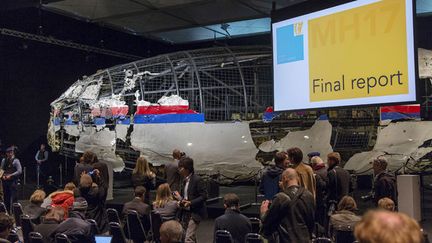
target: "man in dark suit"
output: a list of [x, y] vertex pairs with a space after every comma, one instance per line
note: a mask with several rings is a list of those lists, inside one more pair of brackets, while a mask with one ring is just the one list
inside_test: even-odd
[[203, 219], [207, 217], [206, 201], [207, 197], [207, 193], [205, 185], [203, 180], [197, 175], [194, 172], [193, 160], [188, 157], [182, 157], [179, 162], [178, 166], [179, 172], [183, 179], [181, 190], [181, 195], [180, 206], [183, 210], [182, 211], [182, 221], [183, 225], [186, 229], [185, 243], [196, 242], [196, 232], [201, 221]]
[[135, 210], [141, 217], [148, 216], [150, 213], [150, 206], [144, 202], [146, 190], [145, 187], [141, 186], [137, 186], [135, 189], [135, 197], [132, 201], [125, 203], [123, 209], [122, 213], [125, 218], [126, 216], [128, 211], [131, 210]]
[[239, 206], [239, 197], [233, 193], [229, 193], [224, 196], [224, 200], [225, 214], [217, 218], [216, 217], [214, 231], [215, 232], [218, 230], [226, 230], [230, 232], [233, 239], [234, 243], [243, 243], [245, 240], [245, 235], [253, 230], [249, 218], [240, 213]]
[[172, 154], [174, 161], [165, 165], [165, 171], [167, 183], [169, 184], [171, 191], [177, 191], [181, 188], [180, 187], [181, 178], [178, 171], [178, 163], [181, 157], [182, 157], [182, 153], [179, 149], [174, 149], [172, 153]]
[[327, 205], [330, 211], [334, 211], [338, 202], [340, 201], [342, 197], [348, 195], [349, 191], [350, 177], [349, 173], [346, 170], [339, 166], [340, 162], [341, 162], [341, 158], [340, 154], [336, 152], [332, 152], [327, 155], [328, 171], [328, 184], [327, 188], [328, 196], [328, 201]]

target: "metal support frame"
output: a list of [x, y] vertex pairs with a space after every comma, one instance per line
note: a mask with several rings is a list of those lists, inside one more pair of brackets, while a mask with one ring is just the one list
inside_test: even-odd
[[129, 60], [135, 60], [142, 59], [142, 57], [130, 54], [109, 50], [95, 47], [87, 45], [76, 43], [69, 41], [60, 40], [52, 37], [48, 37], [19, 31], [3, 28], [0, 29], [0, 34], [28, 40], [36, 41], [49, 44], [70, 48], [81, 50], [83, 51], [96, 53], [106, 55], [113, 56]]

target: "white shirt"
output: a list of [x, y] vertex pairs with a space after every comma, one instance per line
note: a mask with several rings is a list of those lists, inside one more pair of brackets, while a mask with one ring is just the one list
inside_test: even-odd
[[185, 178], [186, 183], [185, 184], [184, 189], [184, 193], [183, 198], [186, 200], [188, 200], [188, 190], [191, 174], [192, 176], [192, 172], [190, 175]]

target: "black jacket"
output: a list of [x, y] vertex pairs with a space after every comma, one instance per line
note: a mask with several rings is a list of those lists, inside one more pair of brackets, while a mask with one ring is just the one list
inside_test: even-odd
[[335, 202], [336, 204], [340, 201], [343, 196], [348, 195], [349, 191], [350, 179], [350, 174], [344, 169], [338, 166], [333, 167], [335, 168], [329, 168], [328, 171], [328, 188], [327, 186], [328, 192], [328, 200], [331, 201]]
[[84, 220], [77, 218], [68, 218], [57, 226], [55, 230], [52, 234], [54, 236], [59, 233], [62, 233], [67, 235], [69, 240], [73, 243], [95, 243], [95, 240], [94, 235], [92, 235], [90, 222], [89, 223]]
[[55, 242], [54, 236], [53, 233], [57, 228], [59, 224], [57, 221], [51, 220], [47, 220], [36, 226], [35, 225], [34, 230], [35, 232], [39, 232], [42, 235], [44, 243], [48, 243]]
[[311, 240], [312, 234], [314, 227], [314, 199], [312, 194], [304, 188], [299, 186], [291, 186], [283, 192], [276, 194], [268, 211], [262, 218], [262, 232], [265, 237], [271, 239], [273, 234], [278, 232], [279, 242], [284, 242], [309, 243]]
[[103, 180], [99, 180], [99, 186], [93, 186], [90, 188], [81, 188], [83, 187], [78, 188], [79, 196], [83, 197], [87, 202], [88, 205], [86, 213], [86, 218], [90, 219], [94, 219], [97, 223], [99, 228], [102, 233], [108, 231], [108, 220], [105, 209], [105, 202], [107, 194], [107, 188]]
[[148, 216], [150, 213], [151, 209], [149, 205], [145, 203], [140, 199], [138, 198], [134, 198], [133, 200], [126, 203], [124, 205], [122, 213], [124, 218], [129, 210], [134, 210], [142, 217], [146, 215]]
[[32, 203], [31, 203], [29, 204], [23, 208], [23, 210], [24, 214], [28, 215], [33, 223], [38, 224], [40, 223], [40, 217], [46, 214], [46, 209], [41, 207], [39, 205]]
[[214, 232], [218, 230], [226, 230], [230, 232], [232, 236], [234, 243], [244, 243], [246, 234], [251, 233], [252, 229], [251, 223], [249, 219], [238, 211], [231, 209], [226, 209], [225, 214], [215, 219], [215, 223]]
[[379, 173], [376, 177], [374, 181], [374, 201], [377, 206], [379, 200], [385, 197], [391, 198], [396, 205], [397, 203], [397, 186], [396, 179], [395, 175], [389, 172], [384, 171], [384, 172]]
[[[206, 186], [203, 180], [197, 174], [192, 174], [190, 178], [188, 190], [187, 189], [188, 195], [188, 199], [191, 203], [190, 210], [192, 219], [198, 222], [207, 217], [207, 211], [206, 207], [207, 193]], [[184, 196], [184, 188], [185, 184], [183, 180], [181, 188], [181, 195]]]
[[279, 182], [281, 175], [284, 170], [284, 168], [274, 165], [272, 165], [264, 170], [259, 188], [260, 193], [263, 194], [265, 199], [270, 200], [280, 191], [279, 188]]

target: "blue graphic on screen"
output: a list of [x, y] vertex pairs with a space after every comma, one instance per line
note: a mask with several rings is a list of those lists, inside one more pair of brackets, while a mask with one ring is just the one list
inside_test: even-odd
[[281, 27], [276, 30], [277, 46], [277, 63], [280, 64], [304, 60], [303, 34], [295, 36], [294, 33], [294, 25], [289, 25], [287, 26]]

